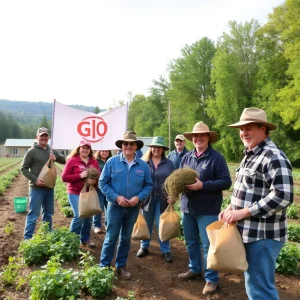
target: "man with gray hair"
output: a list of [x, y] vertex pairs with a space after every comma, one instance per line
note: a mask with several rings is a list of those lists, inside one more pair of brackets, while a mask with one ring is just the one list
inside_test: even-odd
[[178, 169], [181, 161], [183, 157], [188, 151], [185, 146], [185, 138], [182, 134], [178, 134], [175, 138], [174, 142], [175, 148], [174, 150], [169, 153], [167, 157], [171, 160], [172, 160], [174, 164], [176, 169]]
[[219, 214], [219, 219], [231, 223], [236, 222], [244, 243], [248, 265], [248, 270], [244, 272], [246, 292], [249, 300], [266, 299], [279, 299], [275, 284], [275, 278], [276, 260], [284, 244], [287, 240], [287, 230], [286, 209], [293, 201], [293, 186], [292, 167], [287, 157], [270, 139], [269, 132], [276, 129], [275, 125], [268, 122], [265, 111], [257, 108], [245, 108], [238, 122], [228, 126], [240, 129], [240, 137], [245, 147], [244, 153], [245, 155], [237, 171], [234, 187], [231, 198], [231, 204]]

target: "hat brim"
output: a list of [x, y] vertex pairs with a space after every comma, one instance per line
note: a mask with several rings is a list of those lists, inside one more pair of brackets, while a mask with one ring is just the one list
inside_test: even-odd
[[140, 150], [144, 145], [143, 141], [139, 140], [127, 139], [123, 140], [117, 140], [115, 143], [115, 144], [118, 148], [122, 149], [122, 143], [125, 142], [135, 142], [137, 145], [137, 150]]
[[249, 124], [259, 124], [266, 125], [269, 129], [270, 130], [276, 130], [277, 128], [277, 126], [271, 123], [260, 121], [262, 122], [258, 121], [242, 121], [232, 124], [228, 125], [228, 127], [236, 128], [240, 128], [242, 126]]
[[187, 132], [183, 133], [184, 137], [189, 140], [192, 141], [192, 138], [193, 134], [205, 134], [203, 133], [209, 134], [210, 138], [210, 141], [208, 142], [212, 143], [216, 142], [218, 140], [218, 136], [216, 132], [210, 131], [202, 132], [204, 131], [197, 131], [193, 132]]
[[168, 149], [169, 151], [169, 148], [163, 145], [159, 144], [150, 144], [152, 145], [147, 145], [145, 146], [152, 147], [160, 147], [167, 151]]
[[37, 134], [37, 136], [40, 136], [45, 134], [49, 136], [49, 133], [44, 132], [42, 133]]

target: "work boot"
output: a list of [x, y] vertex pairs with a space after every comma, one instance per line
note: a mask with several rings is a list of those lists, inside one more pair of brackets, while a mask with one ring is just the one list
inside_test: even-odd
[[205, 295], [212, 295], [216, 293], [219, 288], [218, 283], [208, 282], [207, 282], [203, 289], [202, 293]]
[[179, 274], [178, 277], [181, 280], [189, 280], [198, 278], [202, 278], [203, 277], [202, 273], [195, 273], [190, 270], [188, 272]]
[[121, 275], [121, 277], [127, 280], [129, 280], [133, 277], [131, 277], [131, 273], [126, 270], [126, 267], [121, 267], [123, 268], [117, 268], [116, 270], [119, 275]]
[[148, 255], [149, 252], [148, 249], [144, 248], [140, 248], [137, 253], [136, 256], [139, 257], [146, 257], [144, 256]]
[[165, 252], [167, 253], [163, 253], [164, 260], [168, 263], [172, 263], [173, 259], [171, 253], [169, 252]]

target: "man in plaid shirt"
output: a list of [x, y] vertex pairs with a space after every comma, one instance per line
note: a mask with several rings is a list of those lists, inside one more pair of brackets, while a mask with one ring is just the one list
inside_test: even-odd
[[287, 238], [286, 208], [293, 202], [293, 187], [292, 168], [287, 156], [270, 140], [269, 131], [277, 129], [274, 124], [268, 123], [265, 111], [257, 108], [245, 108], [239, 122], [228, 126], [240, 129], [240, 137], [245, 147], [245, 155], [237, 171], [236, 178], [230, 204], [225, 210], [220, 213], [219, 219], [230, 223], [236, 222], [244, 243], [249, 269], [244, 273], [246, 290], [249, 299], [257, 300], [262, 299], [278, 299], [278, 293], [275, 287], [275, 271], [277, 258]]

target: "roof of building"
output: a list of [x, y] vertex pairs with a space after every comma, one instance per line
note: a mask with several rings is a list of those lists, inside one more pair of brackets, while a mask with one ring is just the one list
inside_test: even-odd
[[[6, 139], [6, 141], [4, 145], [6, 147], [28, 147], [28, 148], [32, 146], [37, 140], [35, 139]], [[50, 144], [51, 140], [49, 138], [48, 144]]]

